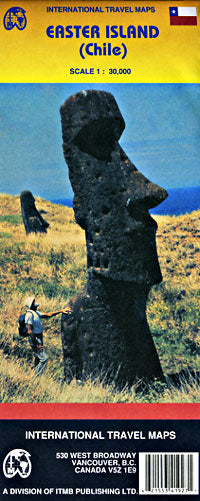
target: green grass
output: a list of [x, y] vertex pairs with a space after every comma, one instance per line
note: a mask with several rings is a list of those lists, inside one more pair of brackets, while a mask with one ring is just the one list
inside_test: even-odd
[[5, 239], [12, 238], [12, 234], [5, 231], [1, 231], [0, 234], [0, 239], [4, 239], [5, 237]]
[[188, 364], [195, 369], [198, 370], [199, 365], [200, 349], [199, 308], [200, 300], [200, 291], [196, 290], [187, 291], [183, 288], [179, 287], [172, 287], [168, 284], [162, 283], [151, 291], [147, 307], [149, 324], [160, 356], [163, 361], [166, 372], [176, 372], [184, 368], [188, 367]]
[[12, 214], [14, 215], [10, 214], [9, 214], [7, 215], [0, 216], [0, 222], [8, 223], [12, 225], [18, 225], [22, 223], [22, 216], [17, 214], [18, 215]]

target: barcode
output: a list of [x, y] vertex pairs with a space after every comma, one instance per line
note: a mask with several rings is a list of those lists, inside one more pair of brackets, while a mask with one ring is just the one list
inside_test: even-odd
[[185, 494], [199, 494], [199, 453], [139, 453], [139, 494]]

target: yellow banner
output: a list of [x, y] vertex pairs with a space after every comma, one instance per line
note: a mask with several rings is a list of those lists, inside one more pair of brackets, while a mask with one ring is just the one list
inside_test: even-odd
[[[150, 82], [165, 83], [187, 82], [196, 83], [200, 81], [199, 59], [200, 47], [200, 6], [198, 1], [158, 1], [142, 2], [102, 0], [90, 2], [80, 1], [27, 1], [19, 0], [17, 8], [14, 1], [0, 1], [0, 16], [1, 20], [0, 41], [1, 46], [0, 65], [0, 82], [74, 82], [106, 82], [146, 83]], [[184, 18], [176, 23], [171, 17]], [[169, 7], [177, 9], [177, 11], [171, 12]], [[190, 11], [184, 10], [186, 6]]]

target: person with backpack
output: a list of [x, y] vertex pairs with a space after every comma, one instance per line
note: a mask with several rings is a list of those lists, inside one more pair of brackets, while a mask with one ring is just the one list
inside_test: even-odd
[[21, 330], [28, 333], [25, 335], [29, 336], [30, 345], [34, 353], [35, 359], [35, 364], [34, 362], [35, 369], [35, 373], [37, 376], [42, 374], [44, 372], [48, 359], [46, 352], [43, 345], [43, 329], [41, 321], [42, 318], [51, 318], [61, 313], [70, 314], [70, 308], [68, 307], [62, 310], [55, 311], [47, 313], [43, 313], [37, 310], [39, 303], [37, 303], [34, 296], [30, 296], [32, 297], [27, 297], [24, 304], [27, 309], [27, 311], [21, 322]]

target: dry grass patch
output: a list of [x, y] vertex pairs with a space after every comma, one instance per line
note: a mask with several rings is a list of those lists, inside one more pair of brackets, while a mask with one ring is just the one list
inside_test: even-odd
[[188, 288], [199, 289], [200, 285], [200, 228], [199, 217], [200, 211], [196, 211], [192, 213], [179, 216], [154, 216], [158, 224], [157, 239], [157, 247], [159, 259], [163, 275], [163, 280], [171, 281], [171, 283], [181, 283]]
[[[73, 296], [83, 290], [87, 277], [86, 260], [85, 237], [84, 231], [75, 223], [72, 209], [54, 204], [36, 197], [36, 206], [50, 225], [46, 234], [33, 234], [26, 236], [22, 220], [19, 196], [0, 195], [2, 214], [0, 218], [0, 259], [1, 263], [0, 274], [0, 305], [1, 309], [0, 326], [0, 346], [2, 354], [2, 401], [114, 402], [199, 401], [199, 385], [196, 381], [183, 382], [181, 390], [156, 384], [147, 392], [138, 392], [136, 387], [118, 392], [113, 385], [105, 385], [98, 381], [87, 380], [84, 384], [78, 384], [74, 381], [69, 385], [63, 384], [63, 368], [60, 330], [60, 316], [44, 321], [44, 339], [49, 358], [47, 371], [40, 380], [40, 384], [34, 382], [32, 368], [32, 352], [27, 341], [19, 338], [17, 328], [17, 321], [20, 314], [25, 311], [23, 304], [26, 296], [34, 294], [38, 296], [41, 311], [51, 311], [63, 308]], [[200, 359], [200, 329], [199, 325], [200, 277], [200, 247], [199, 220], [200, 210], [183, 216], [154, 216], [158, 223], [157, 244], [159, 259], [164, 281], [150, 291], [147, 307], [148, 319], [164, 372], [173, 373], [188, 367], [198, 371]]]

